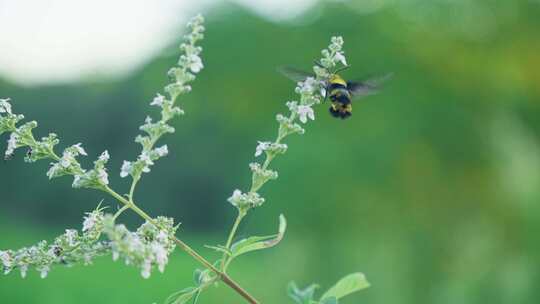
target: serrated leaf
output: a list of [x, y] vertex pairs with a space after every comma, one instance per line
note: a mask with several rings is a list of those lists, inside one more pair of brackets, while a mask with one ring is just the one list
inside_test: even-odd
[[326, 292], [325, 292], [321, 298], [321, 302], [329, 298], [335, 298], [338, 300], [350, 294], [366, 288], [370, 286], [369, 282], [366, 279], [364, 274], [360, 273], [355, 273], [347, 275], [340, 280], [331, 288]]
[[283, 238], [285, 233], [286, 227], [286, 220], [284, 216], [280, 214], [279, 221], [279, 225], [278, 234], [267, 236], [257, 236], [251, 237], [241, 240], [237, 242], [231, 246], [231, 251], [232, 257], [236, 257], [249, 252], [257, 250], [266, 249], [274, 246], [278, 244]]

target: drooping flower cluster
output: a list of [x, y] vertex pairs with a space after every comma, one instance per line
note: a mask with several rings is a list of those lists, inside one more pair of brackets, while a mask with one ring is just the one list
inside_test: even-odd
[[11, 132], [5, 153], [5, 158], [10, 159], [17, 149], [23, 147], [27, 148], [25, 159], [26, 162], [34, 162], [43, 159], [50, 159], [54, 161], [46, 174], [50, 179], [66, 175], [70, 175], [74, 177], [73, 188], [92, 188], [103, 189], [109, 184], [108, 175], [105, 166], [110, 157], [107, 151], [104, 151], [95, 163], [94, 169], [88, 171], [82, 168], [77, 159], [78, 156], [88, 156], [81, 143], [67, 147], [63, 152], [61, 157], [54, 152], [54, 148], [59, 142], [58, 135], [51, 133], [37, 141], [31, 131], [38, 126], [37, 122], [31, 121], [18, 126], [18, 122], [25, 116], [13, 114], [11, 105], [8, 99], [0, 99], [0, 135], [5, 132]]
[[124, 161], [121, 170], [120, 177], [126, 177], [130, 174], [134, 181], [138, 181], [143, 173], [150, 172], [150, 168], [156, 160], [168, 154], [167, 146], [162, 146], [158, 148], [154, 148], [157, 141], [164, 135], [168, 133], [172, 133], [176, 130], [167, 122], [178, 115], [184, 114], [184, 111], [175, 105], [178, 96], [191, 91], [190, 83], [197, 77], [194, 75], [202, 70], [203, 64], [200, 55], [202, 48], [195, 44], [203, 38], [204, 29], [202, 16], [198, 15], [188, 23], [189, 32], [185, 37], [186, 41], [180, 45], [180, 49], [184, 53], [179, 57], [178, 66], [170, 69], [167, 73], [173, 82], [164, 87], [169, 97], [158, 94], [149, 105], [160, 107], [161, 111], [161, 119], [154, 123], [151, 117], [147, 117], [144, 124], [139, 129], [146, 134], [137, 136], [135, 141], [142, 145], [142, 150], [136, 161]]
[[104, 232], [110, 240], [113, 260], [123, 259], [127, 265], [133, 265], [140, 268], [142, 277], [147, 278], [150, 276], [152, 268], [156, 266], [160, 272], [163, 272], [168, 261], [169, 254], [175, 249], [174, 236], [178, 227], [174, 225], [173, 218], [159, 217], [155, 219], [156, 225], [147, 222], [138, 228], [136, 232], [131, 232], [122, 224], [116, 225], [112, 216], [106, 216]]
[[328, 79], [339, 65], [346, 65], [346, 59], [342, 50], [344, 40], [340, 37], [332, 37], [331, 42], [328, 48], [323, 50], [320, 65], [316, 65], [312, 68], [316, 77], [308, 77], [304, 80], [298, 83], [295, 91], [299, 96], [299, 100], [295, 101], [288, 101], [286, 105], [290, 112], [289, 115], [277, 114], [276, 119], [279, 124], [279, 128], [277, 137], [275, 141], [259, 141], [254, 152], [256, 157], [260, 156], [264, 153], [266, 157], [263, 163], [253, 163], [249, 165], [252, 171], [252, 183], [251, 188], [248, 192], [244, 193], [240, 190], [236, 189], [228, 200], [233, 205], [243, 213], [251, 208], [259, 206], [265, 201], [257, 192], [267, 181], [278, 178], [277, 172], [267, 169], [274, 157], [287, 151], [287, 145], [281, 141], [289, 135], [297, 133], [303, 135], [305, 131], [301, 124], [305, 124], [310, 120], [315, 120], [315, 113], [313, 106], [320, 103], [325, 98]]
[[42, 241], [35, 245], [29, 247], [25, 247], [15, 251], [11, 250], [0, 251], [0, 261], [5, 275], [18, 268], [22, 277], [26, 277], [27, 271], [32, 268], [36, 270], [40, 273], [41, 278], [45, 278], [53, 265], [58, 264], [69, 266], [77, 264], [90, 264], [95, 257], [103, 255], [110, 252], [109, 242], [99, 241], [99, 238], [103, 229], [103, 223], [104, 215], [101, 208], [88, 213], [84, 220], [82, 232], [80, 235], [77, 230], [71, 229], [67, 229], [64, 234], [60, 235], [50, 244], [46, 241]]

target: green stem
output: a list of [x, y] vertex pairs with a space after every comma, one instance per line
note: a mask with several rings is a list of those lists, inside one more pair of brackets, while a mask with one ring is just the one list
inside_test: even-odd
[[[246, 212], [244, 211], [239, 210], [239, 212], [236, 218], [232, 228], [230, 232], [226, 243], [225, 248], [230, 249], [233, 240], [236, 234], [238, 228], [242, 220], [246, 214]], [[228, 261], [229, 259], [225, 253], [224, 253], [222, 258], [221, 269], [224, 272], [226, 272], [226, 265], [228, 265]]]
[[[225, 273], [221, 271], [217, 268], [188, 245], [178, 238], [174, 237], [174, 242], [184, 251], [190, 255], [207, 268], [214, 272], [222, 281], [234, 290], [240, 295], [248, 302], [251, 304], [260, 304], [257, 300], [244, 289], [230, 277]], [[129, 200], [119, 194], [107, 186], [104, 190], [120, 202], [136, 213], [144, 219], [155, 226], [159, 227], [155, 221], [145, 212], [137, 206], [135, 204], [132, 200]]]
[[121, 206], [123, 207], [121, 208], [114, 214], [113, 219], [116, 220], [118, 216], [122, 214], [125, 210], [129, 209], [129, 206], [127, 205], [123, 205], [125, 206]]
[[129, 200], [132, 201], [133, 201], [134, 192], [137, 184], [140, 178], [134, 178], [132, 182], [132, 184], [130, 188], [129, 196]]
[[[231, 245], [238, 228], [242, 220], [246, 215], [248, 210], [240, 210], [236, 218], [232, 228], [229, 234], [225, 247], [230, 250]], [[232, 261], [232, 257], [228, 257], [226, 253], [224, 253], [222, 259], [221, 270], [225, 273], [229, 265]], [[266, 170], [275, 156], [274, 154], [267, 154], [264, 162], [262, 166], [262, 170]], [[248, 192], [254, 192], [258, 191], [263, 184], [257, 184], [259, 185], [252, 184], [251, 188]], [[275, 143], [279, 144], [283, 138], [287, 135], [279, 134], [276, 139]]]

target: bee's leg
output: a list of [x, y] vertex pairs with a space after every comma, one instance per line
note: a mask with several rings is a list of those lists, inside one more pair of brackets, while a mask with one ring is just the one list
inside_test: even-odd
[[315, 65], [320, 66], [318, 67], [324, 68], [324, 66], [319, 62], [321, 61], [315, 60], [314, 61]]

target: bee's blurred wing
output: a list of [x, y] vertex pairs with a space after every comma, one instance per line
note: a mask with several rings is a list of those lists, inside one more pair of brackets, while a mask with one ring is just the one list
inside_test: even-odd
[[381, 85], [392, 77], [394, 73], [389, 73], [382, 76], [368, 78], [367, 80], [358, 82], [347, 82], [347, 86], [349, 90], [355, 98], [364, 96], [371, 95], [378, 93], [378, 91]]
[[278, 71], [290, 79], [296, 82], [304, 81], [307, 77], [314, 77], [314, 75], [310, 73], [297, 69], [290, 67], [278, 67]]

